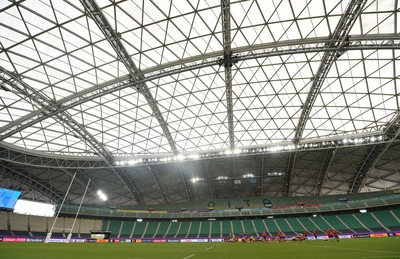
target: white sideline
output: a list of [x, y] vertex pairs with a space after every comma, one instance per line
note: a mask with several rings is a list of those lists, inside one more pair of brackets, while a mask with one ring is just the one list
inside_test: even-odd
[[190, 258], [191, 257], [195, 255], [193, 254], [192, 254], [188, 256], [183, 258], [184, 259]]

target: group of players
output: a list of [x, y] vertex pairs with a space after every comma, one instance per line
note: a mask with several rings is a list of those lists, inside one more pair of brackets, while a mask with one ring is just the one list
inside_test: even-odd
[[[266, 232], [262, 232], [261, 236], [244, 235], [240, 237], [235, 237], [235, 235], [231, 233], [229, 241], [233, 243], [238, 242], [239, 242], [239, 240], [244, 243], [263, 242], [271, 241], [282, 242], [286, 242], [286, 237], [282, 232], [278, 231], [277, 236], [267, 237], [267, 233]], [[325, 233], [327, 234], [328, 238], [328, 240], [334, 240], [339, 241], [339, 236], [336, 230], [335, 229], [329, 230], [331, 229], [326, 229]], [[307, 241], [308, 239], [308, 235], [307, 231], [305, 231], [297, 236], [296, 236], [292, 238], [292, 241]], [[318, 236], [316, 231], [312, 230], [312, 234], [315, 240], [318, 240]]]

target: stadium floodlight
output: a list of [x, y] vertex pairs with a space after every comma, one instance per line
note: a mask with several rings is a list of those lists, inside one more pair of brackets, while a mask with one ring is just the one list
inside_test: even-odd
[[105, 195], [103, 191], [99, 190], [98, 189], [97, 194], [102, 201], [106, 201], [108, 199], [106, 195]]
[[244, 177], [242, 178], [251, 178], [255, 177], [254, 174], [246, 174], [242, 176]]
[[273, 216], [269, 216], [266, 218], [270, 219], [273, 219]]
[[195, 183], [199, 181], [204, 180], [204, 178], [201, 178], [195, 177], [190, 180], [194, 183]]
[[317, 217], [318, 215], [317, 214], [313, 214], [313, 217]]
[[179, 220], [175, 219], [170, 220], [174, 223], [179, 222], [177, 221]]
[[217, 219], [213, 218], [210, 218], [207, 220], [211, 221], [215, 221]]
[[360, 209], [359, 212], [362, 213], [367, 213], [367, 209]]
[[143, 222], [143, 219], [139, 219], [139, 218], [135, 221], [139, 222]]
[[241, 152], [242, 151], [238, 148], [236, 148], [231, 152], [234, 154], [240, 154]]
[[219, 176], [215, 179], [218, 180], [226, 180], [229, 178], [226, 176]]

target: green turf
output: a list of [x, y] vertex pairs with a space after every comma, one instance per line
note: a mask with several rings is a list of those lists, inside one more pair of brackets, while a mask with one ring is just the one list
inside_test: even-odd
[[225, 259], [234, 258], [308, 258], [336, 258], [334, 259], [355, 258], [371, 259], [376, 258], [400, 258], [400, 241], [395, 238], [371, 238], [369, 239], [346, 239], [339, 242], [317, 241], [310, 241], [302, 243], [289, 242], [287, 243], [260, 243], [246, 244], [238, 243], [234, 244], [228, 243], [73, 243], [69, 244], [51, 243], [47, 244], [39, 243], [0, 243], [0, 259], [69, 259], [73, 258], [96, 259], [111, 259], [116, 258], [143, 259], [152, 258], [180, 259], [221, 258]]

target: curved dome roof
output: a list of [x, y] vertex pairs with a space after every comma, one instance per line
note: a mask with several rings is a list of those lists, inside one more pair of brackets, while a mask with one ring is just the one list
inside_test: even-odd
[[254, 148], [274, 145], [307, 143], [349, 137], [374, 135], [383, 133], [398, 119], [399, 101], [399, 53], [400, 42], [398, 18], [398, 2], [393, 0], [357, 1], [288, 0], [258, 1], [126, 1], [84, 0], [56, 1], [44, 1], [0, 2], [0, 73], [1, 77], [0, 138], [3, 147], [23, 148], [40, 155], [47, 154], [81, 156], [90, 159], [102, 158], [111, 164], [125, 156], [154, 155], [205, 152], [238, 148]]
[[[2, 91], [2, 103], [0, 124], [3, 141], [33, 150], [66, 154], [93, 155], [97, 153], [92, 144], [85, 142], [75, 130], [82, 128], [115, 156], [221, 149], [230, 147], [230, 133], [235, 147], [253, 146], [292, 141], [301, 122], [304, 126], [300, 139], [331, 137], [382, 130], [398, 109], [397, 68], [398, 50], [390, 45], [399, 44], [396, 1], [371, 1], [362, 6], [362, 12], [351, 25], [340, 57], [334, 59], [324, 78], [318, 74], [330, 41], [349, 1], [302, 1], [294, 3], [285, 0], [262, 3], [255, 1], [231, 1], [228, 48], [231, 52], [231, 68], [225, 69], [224, 48], [226, 26], [223, 22], [220, 2], [211, 1], [162, 1], [158, 3], [126, 1], [117, 2], [98, 1], [97, 6], [101, 12], [100, 18], [81, 3], [93, 1], [65, 1], [54, 3], [47, 1], [26, 1], [16, 4], [8, 2], [1, 3], [1, 59], [2, 69], [13, 75], [2, 75], [6, 80], [15, 77], [28, 87], [40, 92], [40, 98], [22, 90]], [[317, 80], [322, 80], [311, 104], [307, 100]], [[129, 77], [136, 73], [141, 83], [129, 83]], [[308, 118], [301, 119], [302, 112], [309, 105]], [[225, 76], [226, 70], [230, 70], [232, 80], [228, 83]], [[137, 90], [143, 85], [151, 98]], [[79, 126], [72, 126], [65, 122], [70, 117]], [[231, 97], [227, 97], [227, 84], [231, 85]], [[119, 52], [115, 50], [120, 46], [124, 49]], [[107, 24], [100, 25], [104, 18]], [[48, 114], [54, 111], [58, 116]], [[3, 83], [5, 89], [11, 87]], [[339, 48], [337, 44], [330, 49]], [[131, 59], [126, 63], [123, 58]]]

